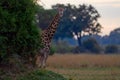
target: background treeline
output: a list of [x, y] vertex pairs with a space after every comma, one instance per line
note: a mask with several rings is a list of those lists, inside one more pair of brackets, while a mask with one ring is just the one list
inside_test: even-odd
[[[100, 15], [96, 9], [91, 5], [81, 4], [77, 7], [75, 5], [67, 4], [69, 5], [57, 4], [52, 6], [52, 9], [44, 9], [41, 5], [41, 11], [37, 16], [37, 23], [39, 27], [43, 30], [49, 25], [52, 19], [56, 13], [55, 8], [56, 10], [56, 7], [60, 6], [65, 8], [64, 14], [62, 18], [61, 19], [60, 23], [57, 30], [55, 34], [52, 42], [52, 46], [51, 50], [52, 52], [61, 53], [69, 53], [67, 52], [76, 53], [84, 52], [99, 53], [120, 53], [120, 46], [119, 48], [120, 42], [120, 28], [115, 29], [112, 31], [111, 31], [109, 35], [101, 36], [98, 34], [102, 32], [101, 31], [102, 27], [98, 21], [98, 20], [100, 17]], [[73, 38], [75, 37], [76, 39]]]

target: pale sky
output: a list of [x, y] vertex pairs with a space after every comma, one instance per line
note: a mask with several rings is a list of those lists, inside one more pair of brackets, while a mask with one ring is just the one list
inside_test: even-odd
[[43, 8], [51, 8], [51, 4], [52, 5], [59, 3], [64, 4], [69, 4], [67, 3], [73, 4], [77, 6], [77, 5], [81, 4], [85, 3], [83, 4], [88, 4], [88, 5], [90, 4], [94, 6], [100, 14], [101, 15], [101, 19], [100, 17], [99, 21], [103, 28], [102, 31], [101, 35], [108, 35], [110, 32], [111, 31], [116, 28], [120, 27], [120, 0], [40, 0], [44, 3], [41, 4], [45, 7]]

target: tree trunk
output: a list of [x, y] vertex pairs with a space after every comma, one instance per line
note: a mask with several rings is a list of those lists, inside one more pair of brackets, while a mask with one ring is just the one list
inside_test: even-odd
[[81, 36], [82, 38], [81, 33], [82, 32], [78, 33], [77, 34], [78, 44], [80, 48], [82, 45]]
[[82, 46], [81, 37], [78, 37], [78, 44], [80, 48]]

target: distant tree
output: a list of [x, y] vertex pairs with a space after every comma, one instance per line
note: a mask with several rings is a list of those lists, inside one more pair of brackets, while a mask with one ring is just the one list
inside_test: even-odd
[[[73, 32], [75, 36], [76, 34], [78, 41], [80, 47], [81, 45], [81, 39], [84, 33], [85, 34], [91, 35], [93, 34], [97, 34], [101, 32], [101, 26], [99, 22], [98, 21], [98, 17], [99, 19], [100, 15], [96, 9], [91, 5], [87, 5], [83, 4], [84, 5], [79, 5], [79, 7], [77, 7], [73, 5], [68, 4], [67, 6], [66, 6], [62, 4], [61, 6], [65, 7], [66, 9], [60, 24], [58, 28], [58, 32], [57, 30], [55, 37], [54, 38], [58, 39], [60, 36], [61, 38], [68, 37], [73, 37]], [[61, 4], [56, 4], [58, 5], [54, 5], [53, 7], [56, 7]]]
[[28, 56], [33, 56], [35, 55], [35, 51], [39, 48], [40, 48], [40, 38], [39, 31], [35, 24], [35, 16], [37, 9], [37, 4], [35, 0], [0, 0], [0, 56], [1, 60], [4, 60], [13, 55], [16, 54], [23, 57], [27, 57], [25, 58], [28, 59]]
[[112, 44], [120, 45], [120, 27], [118, 28], [117, 28], [110, 32], [109, 39], [109, 43]]
[[101, 37], [100, 42], [101, 40], [102, 45], [120, 45], [120, 27], [117, 28], [111, 31], [109, 35], [104, 35], [106, 36]]

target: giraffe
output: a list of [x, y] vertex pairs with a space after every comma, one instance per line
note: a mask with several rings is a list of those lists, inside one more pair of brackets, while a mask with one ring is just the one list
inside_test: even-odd
[[61, 17], [62, 17], [64, 9], [62, 8], [58, 8], [58, 12], [57, 13], [50, 24], [46, 29], [42, 31], [41, 36], [43, 48], [41, 49], [40, 49], [39, 53], [39, 57], [37, 57], [37, 62], [36, 60], [37, 63], [35, 64], [39, 65], [37, 66], [42, 68], [46, 67], [46, 61], [50, 52], [50, 44], [56, 30]]

